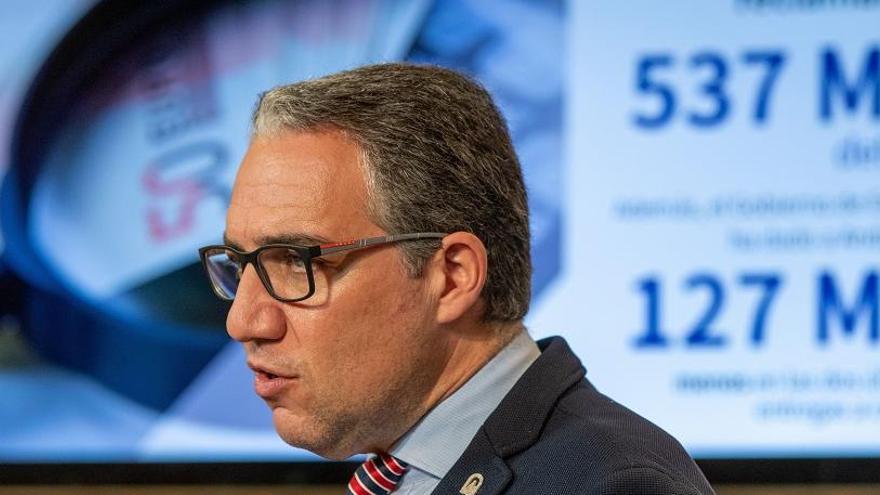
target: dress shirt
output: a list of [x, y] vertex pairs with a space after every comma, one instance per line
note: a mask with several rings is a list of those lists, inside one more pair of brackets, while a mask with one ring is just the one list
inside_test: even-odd
[[475, 434], [526, 370], [540, 355], [540, 349], [526, 331], [522, 331], [460, 388], [430, 411], [391, 448], [390, 454], [409, 464], [409, 468], [395, 491], [395, 495], [413, 495], [430, 494], [466, 449]]

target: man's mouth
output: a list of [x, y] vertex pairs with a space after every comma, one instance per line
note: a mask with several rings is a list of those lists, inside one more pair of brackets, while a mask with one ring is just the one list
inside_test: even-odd
[[266, 368], [249, 362], [248, 365], [253, 371], [255, 375], [254, 386], [256, 394], [267, 400], [276, 396], [282, 392], [284, 388], [288, 387], [297, 377], [282, 375], [279, 371]]
[[270, 378], [268, 379], [273, 379], [278, 377], [278, 375], [266, 372], [257, 372], [258, 375], [265, 375], [263, 376]]

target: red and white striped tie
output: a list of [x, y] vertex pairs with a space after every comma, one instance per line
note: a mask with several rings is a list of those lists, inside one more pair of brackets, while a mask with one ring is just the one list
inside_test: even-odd
[[386, 495], [392, 493], [409, 465], [387, 454], [380, 454], [365, 461], [355, 472], [348, 484], [346, 495]]

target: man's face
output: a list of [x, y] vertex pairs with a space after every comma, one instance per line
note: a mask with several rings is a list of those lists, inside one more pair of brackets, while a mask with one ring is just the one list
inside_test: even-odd
[[[394, 246], [384, 246], [336, 256], [315, 264], [318, 292], [312, 298], [296, 303], [282, 303], [269, 296], [251, 265], [246, 268], [227, 319], [227, 332], [245, 346], [249, 364], [256, 369], [256, 390], [272, 409], [275, 428], [285, 441], [331, 458], [344, 458], [356, 452], [387, 447], [427, 410], [426, 397], [441, 371], [449, 345], [435, 325], [435, 298], [426, 280], [407, 276], [400, 253]], [[229, 243], [249, 251], [263, 244], [301, 238], [304, 244], [355, 239], [386, 234], [366, 215], [366, 189], [357, 146], [338, 132], [285, 132], [275, 136], [254, 138], [237, 175], [227, 219], [226, 236]]]

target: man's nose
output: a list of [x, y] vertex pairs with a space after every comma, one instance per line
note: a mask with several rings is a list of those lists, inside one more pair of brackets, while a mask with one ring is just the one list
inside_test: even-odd
[[227, 332], [235, 341], [244, 342], [259, 340], [278, 340], [283, 337], [285, 330], [285, 318], [279, 302], [268, 293], [252, 265], [247, 265], [243, 273], [226, 321]]

